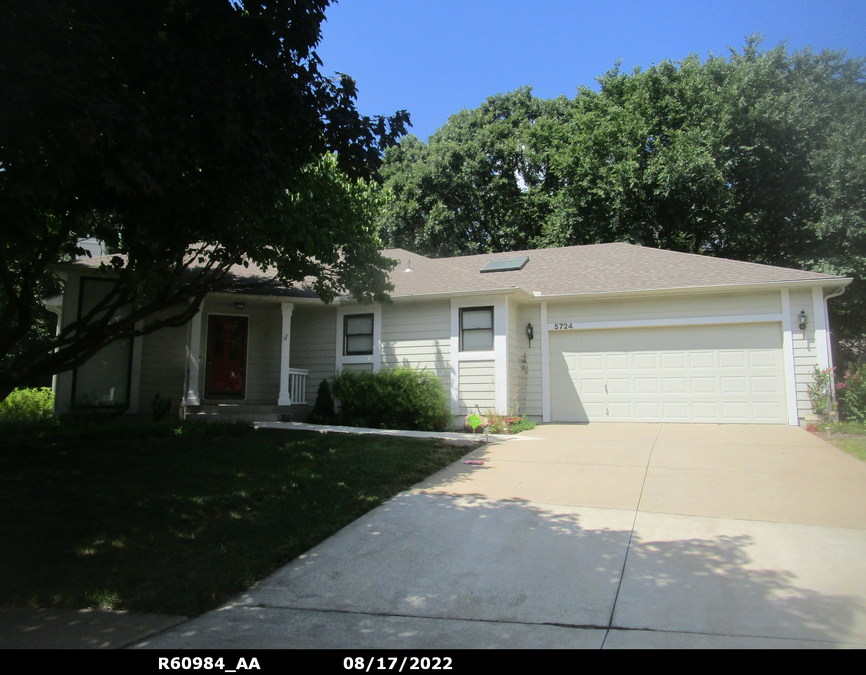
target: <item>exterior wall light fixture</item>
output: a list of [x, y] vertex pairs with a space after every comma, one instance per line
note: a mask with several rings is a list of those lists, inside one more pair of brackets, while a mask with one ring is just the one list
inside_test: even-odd
[[800, 330], [805, 330], [807, 326], [807, 316], [804, 310], [801, 310], [798, 317], [798, 325]]
[[529, 341], [529, 345], [531, 348], [531, 342], [534, 338], [534, 334], [533, 327], [531, 323], [526, 324], [526, 334]]

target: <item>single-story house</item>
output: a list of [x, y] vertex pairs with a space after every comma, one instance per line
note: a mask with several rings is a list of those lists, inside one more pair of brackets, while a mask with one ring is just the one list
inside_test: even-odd
[[[326, 305], [306, 287], [281, 287], [262, 293], [211, 293], [190, 323], [110, 345], [77, 370], [56, 376], [56, 413], [65, 413], [75, 406], [101, 405], [122, 407], [132, 414], [148, 414], [155, 395], [170, 400], [182, 416], [240, 413], [261, 419], [305, 419], [322, 380], [344, 370], [372, 370], [405, 365], [434, 372], [443, 384], [456, 419], [472, 411], [525, 414], [537, 422], [647, 422], [800, 424], [811, 412], [807, 389], [815, 367], [831, 367], [827, 299], [840, 295], [851, 278], [616, 243], [434, 259], [393, 248], [384, 254], [400, 261], [390, 277], [394, 287], [391, 304], [361, 305], [346, 296]], [[60, 321], [65, 326], [95, 301], [106, 286], [98, 271], [99, 257], [56, 267], [66, 281]], [[254, 267], [238, 270], [239, 275], [262, 275]]]

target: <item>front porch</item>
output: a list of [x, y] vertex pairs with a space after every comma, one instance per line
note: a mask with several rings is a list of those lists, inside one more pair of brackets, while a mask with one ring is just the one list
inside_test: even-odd
[[[206, 298], [201, 310], [189, 324], [186, 345], [186, 365], [185, 384], [180, 416], [186, 419], [207, 419], [226, 418], [253, 421], [304, 421], [309, 413], [314, 392], [308, 389], [310, 368], [296, 367], [293, 362], [293, 349], [302, 351], [302, 341], [292, 334], [296, 303], [283, 298], [222, 294], [215, 294]], [[307, 316], [315, 308], [307, 307]]]

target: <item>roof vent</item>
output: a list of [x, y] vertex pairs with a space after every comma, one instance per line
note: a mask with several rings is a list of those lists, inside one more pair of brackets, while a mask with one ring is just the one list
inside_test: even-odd
[[496, 272], [521, 270], [529, 261], [529, 256], [522, 256], [524, 257], [508, 258], [491, 260], [481, 269], [481, 273]]
[[409, 259], [407, 259], [407, 268], [403, 271], [406, 272], [413, 272], [412, 268], [411, 267], [411, 260]]

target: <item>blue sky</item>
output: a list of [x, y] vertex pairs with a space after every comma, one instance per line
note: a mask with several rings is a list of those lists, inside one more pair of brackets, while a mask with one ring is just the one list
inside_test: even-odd
[[648, 67], [665, 59], [677, 61], [694, 52], [704, 60], [709, 53], [728, 56], [728, 46], [741, 48], [748, 34], [763, 33], [762, 49], [769, 49], [786, 40], [790, 51], [805, 47], [847, 50], [849, 57], [866, 57], [866, 0], [827, 0], [675, 1], [598, 3], [581, 0], [401, 0], [342, 0], [328, 10], [319, 52], [326, 73], [345, 72], [355, 79], [359, 87], [358, 108], [364, 115], [390, 114], [399, 109], [409, 110], [414, 127], [410, 131], [424, 140], [460, 109], [477, 107], [489, 96], [529, 85], [539, 97], [573, 96], [580, 85], [595, 86], [595, 78], [611, 68], [619, 58], [624, 70]]

